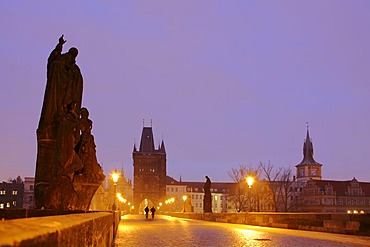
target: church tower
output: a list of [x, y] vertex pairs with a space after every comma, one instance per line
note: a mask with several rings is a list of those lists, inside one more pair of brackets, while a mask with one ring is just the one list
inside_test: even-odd
[[134, 144], [133, 153], [134, 179], [134, 185], [133, 194], [135, 207], [139, 210], [143, 210], [146, 205], [153, 206], [158, 206], [158, 203], [164, 199], [166, 195], [166, 152], [163, 139], [157, 150], [155, 147], [152, 127], [143, 127], [139, 150], [137, 150], [136, 144]]
[[317, 180], [321, 180], [322, 178], [322, 173], [321, 169], [322, 165], [314, 160], [313, 155], [313, 144], [311, 139], [309, 135], [309, 131], [307, 126], [307, 132], [305, 141], [303, 147], [303, 159], [297, 166], [296, 164], [297, 172], [297, 180], [298, 182], [302, 182], [304, 183], [311, 179]]

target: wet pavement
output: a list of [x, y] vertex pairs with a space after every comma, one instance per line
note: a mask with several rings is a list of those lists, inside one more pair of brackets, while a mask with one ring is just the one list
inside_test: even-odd
[[254, 246], [259, 247], [292, 246], [320, 246], [324, 247], [339, 246], [370, 246], [370, 237], [366, 237], [327, 233], [308, 231], [292, 230], [276, 228], [261, 227], [238, 224], [233, 224], [202, 221], [178, 218], [168, 216], [156, 215], [155, 219], [145, 219], [145, 215], [124, 215], [119, 225], [115, 242], [115, 246], [215, 246]]

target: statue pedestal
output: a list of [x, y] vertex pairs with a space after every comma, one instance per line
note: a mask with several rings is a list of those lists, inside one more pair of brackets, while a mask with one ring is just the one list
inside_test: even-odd
[[212, 198], [211, 194], [206, 194], [204, 195], [203, 204], [203, 209], [204, 213], [212, 213]]

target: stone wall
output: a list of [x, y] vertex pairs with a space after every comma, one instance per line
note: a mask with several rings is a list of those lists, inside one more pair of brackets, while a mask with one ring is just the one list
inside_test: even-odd
[[74, 214], [54, 216], [39, 217], [22, 219], [8, 220], [4, 220], [0, 221], [0, 246], [112, 246], [115, 233], [117, 229], [120, 217], [119, 212], [114, 213], [108, 212], [93, 212], [95, 213]]
[[243, 224], [291, 229], [316, 231], [366, 236], [370, 236], [370, 214], [343, 214], [309, 213], [205, 213], [201, 214], [193, 213], [166, 213], [166, 215], [177, 217], [218, 222]]

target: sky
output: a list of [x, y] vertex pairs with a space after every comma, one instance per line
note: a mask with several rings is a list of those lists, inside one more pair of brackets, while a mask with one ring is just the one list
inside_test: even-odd
[[83, 106], [89, 108], [97, 150], [97, 158], [107, 176], [115, 169], [124, 169], [127, 178], [133, 178], [132, 154], [134, 142], [139, 145], [143, 126], [152, 126], [156, 143], [164, 140], [167, 153], [167, 175], [185, 181], [203, 181], [206, 174], [214, 181], [224, 182], [232, 181], [227, 172], [242, 165], [257, 166], [260, 162], [294, 170], [303, 157], [302, 149], [308, 123], [316, 161], [322, 164], [323, 179], [349, 180], [355, 177], [360, 181], [370, 182], [370, 1], [364, 1], [191, 1], [96, 1], [24, 1], [2, 0], [0, 4], [0, 101], [0, 168], [0, 182], [10, 178], [35, 176], [37, 148], [36, 131], [40, 115], [46, 82], [46, 60], [63, 33], [66, 41], [63, 52], [67, 52], [70, 47], [78, 47], [79, 54], [76, 60], [84, 78]]

